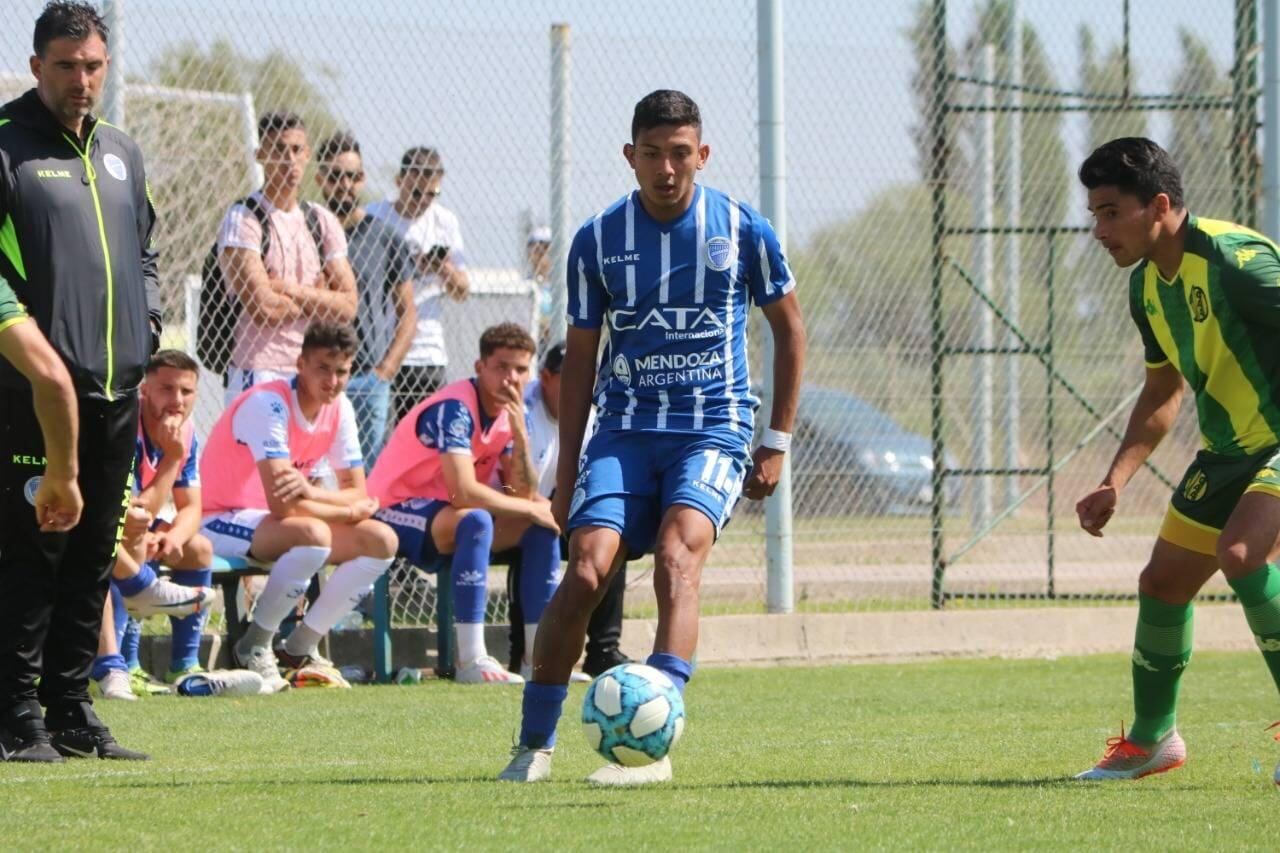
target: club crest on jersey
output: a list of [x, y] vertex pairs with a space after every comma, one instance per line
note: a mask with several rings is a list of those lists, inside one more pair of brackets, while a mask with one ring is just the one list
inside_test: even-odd
[[706, 260], [709, 267], [717, 271], [727, 271], [736, 259], [736, 252], [734, 244], [728, 238], [721, 236], [715, 236], [708, 239], [705, 244]]
[[631, 371], [627, 360], [623, 355], [618, 354], [613, 361], [612, 366], [614, 375], [623, 385], [630, 386], [631, 382]]
[[120, 181], [124, 181], [127, 176], [127, 169], [122, 159], [113, 153], [107, 153], [104, 158], [104, 165], [113, 178]]
[[29, 479], [24, 486], [24, 497], [30, 505], [35, 506], [35, 497], [42, 481], [42, 476], [36, 476]]

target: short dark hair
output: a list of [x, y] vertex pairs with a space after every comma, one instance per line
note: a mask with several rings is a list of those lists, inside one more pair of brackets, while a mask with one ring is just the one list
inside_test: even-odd
[[435, 148], [424, 146], [413, 146], [406, 150], [402, 156], [400, 164], [400, 174], [403, 175], [411, 171], [418, 171], [430, 174], [444, 174], [445, 170], [442, 157]]
[[698, 105], [687, 95], [676, 90], [655, 90], [644, 97], [635, 105], [631, 129], [633, 143], [640, 133], [662, 125], [693, 126], [701, 135], [701, 120]]
[[484, 359], [493, 354], [496, 350], [505, 348], [523, 350], [532, 355], [536, 354], [536, 345], [532, 337], [526, 329], [516, 323], [505, 322], [488, 328], [482, 333], [479, 343], [480, 357]]
[[544, 352], [541, 364], [541, 368], [553, 374], [558, 374], [561, 372], [566, 352], [566, 342], [562, 340], [553, 344]]
[[149, 375], [163, 368], [170, 368], [183, 371], [195, 372], [199, 376], [199, 363], [190, 355], [180, 350], [174, 349], [162, 349], [153, 354], [148, 361], [145, 372]]
[[269, 133], [296, 129], [306, 131], [305, 121], [297, 114], [290, 111], [274, 111], [263, 114], [258, 120], [258, 135], [260, 139]]
[[43, 58], [49, 41], [60, 38], [65, 38], [78, 42], [85, 40], [95, 33], [106, 43], [108, 39], [109, 29], [96, 9], [88, 3], [64, 0], [48, 2], [36, 21], [33, 36], [33, 49], [36, 56]]
[[339, 131], [326, 138], [319, 147], [317, 156], [320, 161], [326, 161], [344, 153], [354, 153], [360, 156], [361, 152], [359, 143], [353, 135], [346, 131]]
[[1125, 137], [1111, 140], [1094, 150], [1079, 168], [1078, 178], [1088, 190], [1104, 186], [1114, 186], [1122, 192], [1135, 196], [1146, 206], [1159, 193], [1167, 195], [1173, 208], [1182, 208], [1184, 203], [1181, 173], [1169, 154], [1154, 141], [1141, 137]]
[[354, 328], [349, 324], [326, 321], [313, 321], [306, 330], [301, 348], [303, 352], [314, 349], [337, 350], [346, 356], [354, 356], [357, 350], [358, 340]]

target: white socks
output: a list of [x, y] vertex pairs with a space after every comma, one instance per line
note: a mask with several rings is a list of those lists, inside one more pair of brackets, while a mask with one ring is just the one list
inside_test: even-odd
[[341, 618], [352, 612], [372, 586], [391, 566], [393, 558], [381, 559], [367, 556], [352, 559], [339, 565], [325, 583], [321, 594], [309, 609], [303, 620], [303, 624], [320, 635], [328, 633]]
[[455, 634], [458, 648], [457, 659], [460, 666], [464, 666], [477, 659], [486, 655], [487, 651], [484, 638], [484, 623], [455, 623]]
[[538, 627], [536, 623], [532, 624], [525, 623], [524, 628], [524, 649], [523, 662], [532, 665], [532, 661], [537, 630]]
[[305, 594], [311, 578], [325, 565], [330, 552], [330, 548], [315, 546], [295, 546], [286, 552], [274, 562], [264, 589], [254, 605], [253, 622], [258, 628], [273, 635], [289, 612]]

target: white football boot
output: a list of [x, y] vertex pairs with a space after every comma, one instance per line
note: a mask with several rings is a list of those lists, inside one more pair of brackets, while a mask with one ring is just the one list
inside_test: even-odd
[[537, 749], [517, 744], [512, 751], [512, 759], [498, 777], [499, 781], [518, 782], [535, 782], [548, 780], [551, 775], [552, 748]]
[[666, 757], [652, 764], [636, 767], [629, 767], [617, 764], [607, 764], [585, 778], [588, 783], [601, 786], [639, 786], [667, 782], [673, 778], [670, 757]]

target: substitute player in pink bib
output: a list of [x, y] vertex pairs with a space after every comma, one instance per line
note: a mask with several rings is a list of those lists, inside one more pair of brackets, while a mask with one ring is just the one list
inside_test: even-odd
[[[399, 538], [399, 555], [429, 571], [441, 555], [452, 555], [452, 578], [459, 666], [457, 682], [523, 684], [521, 676], [511, 673], [487, 653], [483, 635], [489, 561], [492, 552], [521, 548], [524, 568], [519, 591], [531, 647], [538, 619], [558, 584], [560, 573], [559, 530], [550, 514], [550, 503], [537, 495], [537, 473], [530, 453], [523, 401], [523, 388], [536, 347], [528, 332], [511, 322], [488, 328], [481, 337], [475, 377], [449, 384], [415, 406], [398, 424], [369, 477], [369, 491], [384, 507], [375, 517], [393, 526]], [[496, 470], [500, 475], [501, 490], [488, 486]]]
[[[250, 626], [232, 653], [240, 665], [259, 674], [271, 691], [285, 688], [287, 682], [279, 676], [281, 663], [292, 676], [303, 672], [331, 684], [347, 686], [330, 662], [319, 656], [318, 641], [344, 616], [352, 610], [394, 559], [397, 537], [387, 525], [371, 519], [379, 504], [367, 494], [353, 407], [343, 393], [358, 341], [350, 326], [318, 322], [307, 328], [295, 380], [275, 380], [248, 389], [228, 406], [211, 431], [201, 466], [205, 487], [204, 530], [219, 555], [274, 562], [266, 586], [256, 602]], [[277, 658], [271, 643], [282, 621], [306, 591], [312, 577], [330, 561], [339, 564]], [[313, 486], [308, 477], [322, 459], [326, 459], [337, 477], [337, 491]]]

